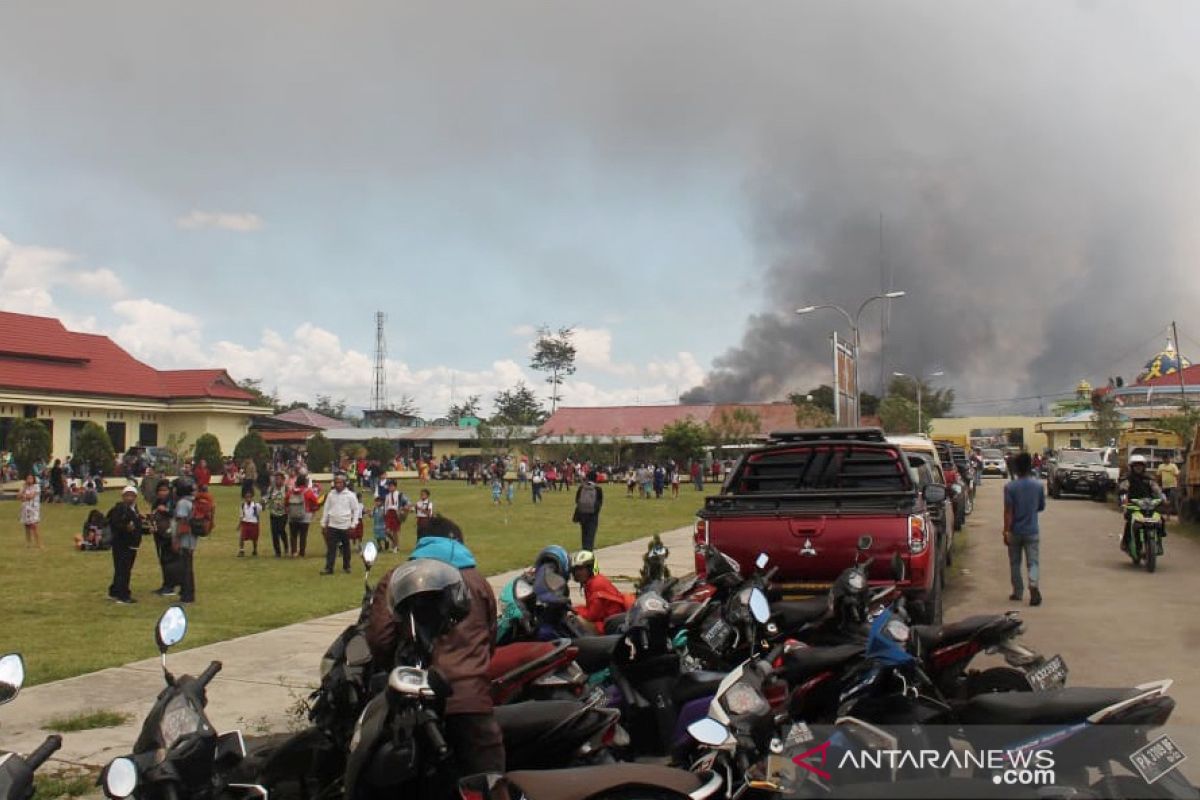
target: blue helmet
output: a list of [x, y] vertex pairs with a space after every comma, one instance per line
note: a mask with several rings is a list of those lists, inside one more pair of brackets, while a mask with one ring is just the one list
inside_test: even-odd
[[561, 575], [566, 576], [569, 574], [569, 556], [567, 550], [561, 546], [557, 545], [551, 545], [542, 549], [539, 553], [534, 563], [535, 569], [545, 563], [550, 562], [556, 565]]

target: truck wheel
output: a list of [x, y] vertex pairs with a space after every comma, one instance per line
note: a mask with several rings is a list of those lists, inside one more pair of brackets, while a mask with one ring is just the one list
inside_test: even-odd
[[933, 625], [941, 625], [943, 621], [943, 605], [941, 581], [940, 576], [934, 580], [934, 585], [927, 595], [925, 600], [920, 604], [918, 616], [918, 624]]

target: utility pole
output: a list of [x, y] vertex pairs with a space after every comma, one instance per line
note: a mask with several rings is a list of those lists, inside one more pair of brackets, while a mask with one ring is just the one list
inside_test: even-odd
[[1185, 382], [1183, 371], [1184, 367], [1183, 358], [1179, 346], [1176, 322], [1172, 321], [1171, 326], [1173, 343], [1177, 364], [1177, 374], [1181, 397], [1181, 403], [1185, 411], [1188, 409], [1188, 400], [1186, 395]]
[[385, 330], [386, 314], [381, 311], [376, 311], [376, 333], [374, 367], [374, 379], [371, 402], [373, 410], [384, 411], [387, 407], [386, 366], [386, 351]]

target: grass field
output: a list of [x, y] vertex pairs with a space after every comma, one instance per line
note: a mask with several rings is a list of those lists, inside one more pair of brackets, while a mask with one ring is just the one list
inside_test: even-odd
[[[150, 594], [160, 585], [160, 573], [151, 539], [145, 539], [133, 572], [134, 606], [115, 605], [105, 598], [112, 572], [110, 552], [78, 553], [72, 543], [89, 509], [79, 506], [43, 505], [41, 531], [45, 551], [26, 550], [16, 502], [0, 502], [0, 541], [7, 555], [0, 564], [0, 652], [23, 652], [31, 684], [59, 679], [152, 656], [156, 653], [149, 630], [169, 600]], [[355, 562], [355, 575], [318, 576], [325, 545], [314, 523], [307, 559], [274, 559], [268, 529], [259, 541], [259, 558], [237, 558], [236, 518], [240, 500], [234, 487], [214, 487], [218, 522], [212, 535], [201, 542], [196, 558], [197, 602], [189, 610], [188, 647], [240, 636], [355, 607], [361, 598], [361, 563]], [[429, 484], [436, 509], [460, 524], [482, 570], [491, 575], [529, 563], [542, 546], [557, 542], [571, 549], [578, 547], [579, 527], [571, 522], [574, 492], [547, 492], [545, 502], [534, 507], [527, 491], [518, 495], [512, 506], [492, 506], [489, 489], [449, 481]], [[685, 486], [678, 500], [626, 500], [623, 485], [607, 488], [596, 546], [615, 544], [688, 524], [700, 505], [700, 494]], [[382, 555], [379, 567], [386, 569], [400, 561], [412, 545], [415, 527], [411, 519], [404, 525], [401, 554]], [[119, 499], [116, 490], [101, 494], [101, 509], [106, 511]], [[416, 481], [405, 481], [402, 489], [415, 499]]]

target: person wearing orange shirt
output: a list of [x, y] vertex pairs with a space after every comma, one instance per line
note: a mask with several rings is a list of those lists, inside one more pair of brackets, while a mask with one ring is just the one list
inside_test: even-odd
[[632, 606], [634, 598], [620, 592], [610, 579], [598, 572], [594, 553], [582, 549], [573, 556], [571, 564], [572, 577], [583, 586], [586, 605], [574, 607], [574, 612], [580, 617], [593, 623], [600, 634], [604, 634], [604, 622], [612, 616], [626, 613]]

